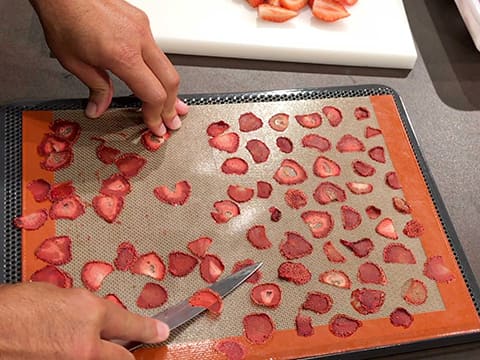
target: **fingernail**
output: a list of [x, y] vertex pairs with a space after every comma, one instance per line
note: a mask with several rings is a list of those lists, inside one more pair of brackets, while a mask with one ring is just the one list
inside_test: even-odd
[[188, 113], [189, 107], [186, 103], [184, 103], [181, 99], [177, 98], [176, 103], [176, 108], [177, 112], [181, 115], [184, 115]]
[[96, 117], [97, 109], [97, 105], [95, 102], [91, 101], [89, 101], [85, 109], [85, 113], [87, 117], [91, 118], [95, 118]]
[[180, 118], [177, 114], [173, 119], [170, 125], [170, 128], [173, 130], [179, 129], [181, 127], [182, 123]]
[[164, 136], [166, 134], [167, 130], [164, 124], [162, 122], [157, 128], [150, 130], [157, 136]]
[[157, 331], [158, 341], [162, 341], [166, 340], [169, 336], [170, 329], [169, 329], [168, 325], [163, 322], [159, 321], [157, 321]]

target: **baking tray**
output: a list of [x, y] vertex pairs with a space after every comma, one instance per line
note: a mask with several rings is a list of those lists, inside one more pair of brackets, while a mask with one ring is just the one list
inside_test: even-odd
[[[189, 105], [207, 105], [269, 103], [325, 99], [356, 98], [387, 95], [392, 97], [409, 143], [442, 227], [460, 270], [477, 316], [478, 316], [478, 288], [455, 232], [430, 173], [423, 159], [411, 125], [400, 98], [393, 89], [380, 85], [310, 89], [299, 89], [263, 92], [228, 94], [203, 94], [182, 97]], [[4, 191], [2, 195], [5, 211], [2, 217], [3, 239], [0, 250], [2, 270], [2, 282], [11, 283], [22, 281], [22, 234], [11, 226], [11, 220], [22, 213], [22, 116], [25, 111], [54, 111], [83, 109], [86, 101], [77, 99], [34, 103], [15, 104], [3, 108], [4, 126], [1, 134], [5, 140], [1, 155], [2, 167], [4, 171], [2, 179]], [[326, 354], [314, 354], [321, 356], [335, 356], [359, 358], [417, 350], [425, 348], [478, 340], [478, 327], [477, 329], [443, 335], [426, 340], [402, 341], [400, 345], [388, 344], [353, 350], [343, 349], [340, 354], [333, 352]], [[139, 101], [132, 97], [114, 99], [111, 108], [116, 109], [140, 107]], [[151, 355], [148, 349], [138, 355], [143, 359]], [[263, 357], [260, 351], [256, 358]], [[277, 359], [282, 357], [277, 354]]]

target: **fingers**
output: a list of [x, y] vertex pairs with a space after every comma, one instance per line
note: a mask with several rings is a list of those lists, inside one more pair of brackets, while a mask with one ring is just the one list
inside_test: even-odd
[[177, 98], [176, 100], [175, 107], [176, 110], [178, 115], [183, 116], [181, 115], [185, 115], [188, 113], [189, 109], [188, 105], [186, 104], [181, 100]]
[[99, 349], [99, 354], [95, 354], [95, 358], [106, 360], [134, 360], [135, 356], [126, 349], [120, 345], [107, 341], [102, 340]]

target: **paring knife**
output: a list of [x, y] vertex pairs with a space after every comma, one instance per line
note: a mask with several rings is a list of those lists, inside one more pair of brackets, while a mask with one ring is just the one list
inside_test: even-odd
[[[189, 304], [189, 298], [153, 316], [152, 317], [166, 323], [169, 327], [171, 331], [182, 325], [205, 311], [207, 309], [203, 307], [194, 307]], [[208, 288], [219, 294], [223, 298], [234, 290], [246, 280], [264, 264], [260, 262], [243, 268], [243, 269], [216, 282], [210, 286]], [[130, 351], [133, 351], [141, 347], [144, 343], [134, 342], [129, 342], [121, 344]]]

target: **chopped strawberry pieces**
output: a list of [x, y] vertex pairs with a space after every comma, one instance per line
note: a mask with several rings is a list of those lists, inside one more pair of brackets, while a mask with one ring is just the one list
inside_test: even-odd
[[269, 157], [270, 153], [270, 151], [266, 144], [263, 141], [255, 139], [254, 139], [247, 141], [246, 147], [250, 154], [251, 154], [252, 158], [255, 163], [263, 163], [267, 161]]
[[426, 285], [421, 281], [416, 279], [410, 278], [402, 285], [401, 289], [401, 293], [404, 300], [408, 303], [414, 305], [421, 305], [425, 303], [427, 299], [428, 295], [428, 291]]
[[221, 260], [215, 255], [207, 254], [202, 260], [200, 264], [200, 272], [202, 279], [209, 283], [215, 283], [222, 274], [225, 268]]
[[347, 230], [352, 230], [356, 228], [361, 224], [362, 220], [360, 213], [352, 207], [345, 205], [341, 207], [341, 215], [344, 229]]
[[279, 23], [287, 21], [293, 18], [298, 15], [297, 11], [292, 10], [281, 7], [276, 6], [267, 4], [263, 3], [265, 4], [260, 4], [257, 8], [259, 18], [268, 21], [275, 22]]
[[168, 294], [166, 290], [160, 285], [155, 283], [146, 283], [143, 288], [136, 302], [137, 306], [142, 309], [151, 309], [159, 307], [166, 303], [168, 299]]
[[40, 209], [42, 210], [35, 211], [29, 214], [18, 217], [13, 220], [14, 225], [18, 228], [31, 231], [38, 229], [44, 225], [48, 218], [48, 212], [44, 209]]
[[122, 303], [120, 299], [114, 294], [111, 294], [111, 293], [104, 296], [104, 299], [109, 301], [120, 306], [126, 310], [127, 310], [126, 306]]
[[315, 17], [323, 21], [329, 22], [333, 22], [349, 16], [351, 15], [349, 13], [342, 4], [333, 1], [327, 0], [313, 0], [312, 7], [312, 12]]
[[398, 212], [399, 212], [403, 214], [410, 214], [411, 212], [411, 208], [410, 206], [405, 199], [398, 197], [394, 197], [392, 198], [393, 206]]
[[429, 257], [425, 263], [423, 272], [426, 277], [435, 281], [439, 282], [448, 283], [455, 280], [455, 276], [449, 268], [444, 264], [443, 256], [432, 256], [434, 257]]
[[63, 199], [53, 203], [49, 211], [49, 215], [52, 220], [65, 219], [74, 220], [85, 213], [85, 206], [78, 196], [74, 195]]
[[132, 153], [125, 153], [115, 160], [115, 164], [121, 173], [128, 179], [132, 177], [137, 176], [140, 171], [142, 170], [146, 163], [146, 159], [136, 154]]
[[288, 127], [289, 123], [289, 115], [284, 113], [279, 113], [274, 115], [270, 118], [268, 122], [270, 126], [273, 130], [281, 132], [285, 131]]
[[50, 192], [49, 190], [48, 196], [49, 200], [53, 202], [55, 202], [60, 201], [73, 196], [75, 195], [76, 189], [73, 184], [72, 181], [67, 181], [65, 182], [59, 183], [51, 185]]
[[309, 292], [306, 299], [302, 305], [302, 309], [309, 310], [314, 312], [318, 314], [323, 314], [328, 313], [331, 309], [333, 304], [333, 300], [330, 295], [320, 292]]
[[362, 322], [343, 314], [337, 314], [330, 320], [329, 325], [329, 329], [332, 334], [338, 337], [343, 338], [348, 337], [354, 334], [358, 329], [358, 328], [362, 326]]
[[252, 227], [247, 231], [247, 238], [250, 243], [256, 248], [261, 250], [270, 248], [272, 245], [271, 241], [267, 238], [265, 226], [261, 225], [257, 225]]
[[314, 238], [324, 238], [328, 236], [332, 230], [334, 226], [334, 221], [332, 217], [328, 212], [310, 210], [312, 211], [307, 211], [301, 214], [301, 217], [305, 224], [307, 224], [309, 227]]
[[27, 188], [31, 193], [33, 197], [36, 202], [42, 202], [48, 199], [48, 195], [51, 187], [50, 183], [43, 179], [36, 179], [27, 184]]
[[200, 258], [203, 258], [206, 254], [209, 248], [213, 241], [211, 238], [207, 237], [201, 237], [199, 238], [189, 242], [187, 246], [191, 253], [196, 256]]
[[398, 306], [389, 316], [389, 318], [392, 325], [398, 327], [409, 328], [413, 322], [414, 318], [413, 317], [406, 309], [399, 307]]
[[80, 135], [80, 126], [78, 123], [61, 119], [57, 119], [50, 125], [50, 129], [53, 131], [56, 136], [69, 142], [72, 144], [76, 142]]
[[320, 114], [315, 112], [315, 113], [300, 115], [296, 115], [295, 118], [299, 124], [303, 127], [310, 129], [319, 127], [322, 123], [322, 119]]
[[375, 229], [376, 233], [380, 235], [387, 238], [395, 240], [398, 239], [398, 235], [395, 229], [393, 222], [393, 220], [389, 218], [385, 218], [379, 222]]
[[337, 151], [342, 152], [340, 153], [355, 152], [361, 152], [365, 151], [365, 147], [362, 141], [354, 136], [349, 134], [346, 134], [338, 141], [336, 147]]
[[[240, 343], [234, 340], [227, 340], [223, 339], [216, 343], [215, 348], [216, 351], [226, 356], [227, 360], [244, 360], [247, 355], [247, 351], [245, 347]], [[248, 0], [250, 2], [257, 0]], [[263, 3], [263, 0], [260, 1]]]
[[280, 3], [281, 7], [292, 10], [297, 11], [298, 11], [307, 5], [308, 0], [280, 0]]
[[326, 106], [322, 108], [323, 115], [324, 114], [325, 115], [329, 122], [332, 127], [336, 127], [342, 122], [343, 118], [342, 112], [337, 108], [333, 106]]
[[211, 212], [212, 217], [216, 223], [221, 224], [229, 222], [233, 218], [240, 214], [240, 209], [237, 204], [229, 200], [225, 200], [221, 201], [218, 201], [213, 204], [215, 211]]
[[154, 194], [157, 199], [162, 202], [173, 206], [177, 206], [184, 205], [190, 197], [191, 191], [191, 186], [188, 181], [184, 180], [176, 183], [175, 186], [175, 190], [171, 191], [168, 187], [163, 185], [158, 187], [154, 188]]
[[380, 163], [386, 163], [385, 152], [384, 148], [381, 146], [377, 146], [372, 148], [368, 151], [368, 154], [371, 159]]
[[369, 177], [374, 175], [376, 171], [376, 169], [372, 166], [362, 161], [358, 160], [357, 160], [352, 163], [352, 166], [355, 173], [363, 177]]
[[361, 283], [366, 284], [373, 283], [371, 284], [385, 285], [387, 281], [386, 276], [383, 270], [379, 265], [372, 262], [367, 262], [360, 265], [358, 271], [358, 278]]
[[208, 126], [206, 131], [208, 135], [208, 136], [213, 137], [217, 136], [223, 133], [230, 128], [229, 124], [222, 120], [217, 122], [212, 123]]
[[324, 272], [320, 274], [319, 279], [320, 282], [334, 286], [339, 288], [350, 289], [351, 285], [351, 281], [350, 279], [346, 273], [340, 270], [330, 270]]
[[245, 132], [249, 132], [257, 130], [263, 126], [263, 121], [253, 113], [249, 112], [250, 113], [245, 113], [240, 116], [238, 122], [239, 120], [239, 125], [240, 131]]
[[365, 129], [365, 137], [368, 138], [369, 138], [382, 134], [382, 131], [379, 129], [374, 128], [369, 126], [368, 125]]
[[338, 202], [344, 202], [346, 199], [346, 194], [344, 190], [338, 185], [331, 182], [323, 182], [318, 185], [314, 192], [313, 197], [319, 204], [324, 205], [337, 201]]
[[149, 151], [154, 152], [161, 148], [164, 143], [169, 139], [171, 135], [167, 132], [162, 136], [158, 136], [154, 134], [149, 130], [142, 134], [141, 139], [142, 144], [145, 148], [145, 149]]
[[109, 165], [109, 164], [113, 164], [118, 157], [121, 153], [121, 151], [115, 148], [107, 146], [106, 147], [103, 141], [99, 144], [96, 149], [96, 155], [99, 160], [103, 163]]
[[279, 184], [284, 185], [293, 185], [302, 183], [308, 178], [307, 174], [303, 167], [296, 161], [291, 159], [286, 159], [282, 161], [280, 166], [275, 173], [274, 178]]
[[418, 221], [414, 219], [408, 221], [405, 226], [403, 230], [403, 233], [407, 236], [411, 238], [417, 238], [423, 235], [424, 231], [425, 230], [423, 225]]
[[271, 215], [270, 219], [274, 222], [277, 222], [281, 220], [282, 214], [281, 210], [273, 206], [269, 208], [269, 211]]
[[373, 190], [373, 185], [369, 183], [351, 182], [347, 182], [346, 184], [349, 190], [354, 194], [361, 195], [371, 193]]
[[305, 193], [301, 190], [299, 189], [288, 189], [285, 193], [284, 199], [288, 206], [292, 208], [293, 209], [299, 209], [307, 205], [307, 197]]
[[363, 288], [354, 290], [351, 295], [351, 304], [355, 310], [361, 314], [366, 315], [376, 313], [380, 310], [384, 303], [385, 299], [385, 292], [381, 290]]
[[[232, 269], [232, 273], [238, 272], [239, 271], [246, 267], [250, 266], [254, 264], [254, 261], [251, 259], [244, 259], [246, 260], [237, 261], [234, 265]], [[256, 270], [246, 281], [247, 282], [253, 284], [257, 283], [261, 280], [262, 274], [260, 270]]]
[[325, 152], [330, 150], [331, 148], [331, 144], [329, 140], [328, 139], [316, 134], [307, 134], [309, 135], [305, 135], [302, 139], [302, 143], [303, 147], [311, 148], [316, 149], [321, 152]]
[[372, 205], [369, 205], [365, 210], [366, 213], [369, 218], [373, 220], [376, 219], [380, 216], [381, 216], [381, 209], [378, 208]]
[[114, 261], [115, 268], [121, 271], [126, 271], [131, 269], [132, 265], [138, 260], [138, 254], [133, 244], [126, 242], [122, 242], [117, 249], [117, 256]]
[[323, 246], [322, 249], [325, 254], [330, 262], [337, 263], [343, 263], [347, 260], [346, 259], [337, 249], [333, 244], [331, 241], [327, 241]]
[[339, 165], [334, 161], [324, 156], [319, 156], [315, 161], [313, 167], [313, 171], [316, 176], [323, 178], [339, 176], [341, 173], [341, 169]]
[[278, 277], [287, 281], [292, 282], [297, 285], [303, 285], [307, 283], [311, 280], [311, 274], [307, 267], [300, 263], [295, 263], [288, 261], [281, 264], [278, 269]]
[[250, 296], [253, 302], [258, 305], [272, 308], [276, 308], [280, 305], [282, 297], [282, 293], [281, 289], [277, 284], [273, 283], [265, 283], [256, 286], [252, 288]]
[[246, 161], [242, 159], [237, 157], [233, 157], [226, 160], [224, 162], [221, 167], [222, 172], [229, 175], [232, 174], [239, 175], [243, 175], [247, 173], [248, 171], [248, 165]]
[[412, 251], [402, 244], [397, 244], [391, 243], [384, 248], [383, 255], [384, 260], [386, 263], [409, 264], [416, 264], [416, 260]]
[[71, 150], [71, 143], [67, 140], [61, 138], [53, 134], [45, 134], [40, 143], [37, 147], [37, 153], [41, 156], [46, 157], [53, 153], [57, 153], [66, 152]]
[[173, 275], [173, 276], [182, 277], [186, 276], [192, 272], [198, 263], [198, 260], [194, 257], [186, 253], [177, 251], [169, 254], [169, 265], [168, 269], [169, 273]]
[[102, 181], [102, 186], [100, 190], [100, 193], [105, 195], [116, 196], [122, 197], [126, 195], [131, 192], [131, 187], [130, 183], [127, 178], [120, 174], [114, 174], [106, 179]]
[[211, 314], [216, 315], [220, 315], [223, 309], [223, 302], [221, 296], [216, 292], [208, 288], [207, 288], [196, 291], [189, 299], [189, 305], [196, 307], [202, 307], [207, 309]]
[[162, 259], [155, 252], [151, 252], [141, 256], [131, 265], [130, 270], [133, 274], [145, 275], [160, 281], [164, 279], [166, 271], [165, 265]]
[[54, 265], [62, 265], [66, 264], [71, 261], [72, 257], [71, 246], [71, 240], [69, 236], [57, 236], [45, 239], [38, 247], [35, 251], [35, 256], [39, 259], [44, 261], [49, 264]]
[[219, 150], [224, 151], [228, 153], [233, 153], [237, 151], [240, 143], [240, 138], [238, 134], [231, 132], [233, 133], [223, 133], [215, 136], [209, 139], [209, 144], [210, 146]]
[[392, 171], [389, 172], [385, 174], [385, 181], [388, 186], [395, 190], [401, 189], [402, 187], [399, 180], [396, 172]]
[[289, 138], [285, 137], [278, 137], [276, 140], [276, 144], [280, 151], [284, 153], [291, 153], [293, 150], [293, 144], [291, 140]]
[[300, 313], [296, 316], [295, 320], [296, 332], [298, 336], [306, 337], [313, 336], [314, 334], [314, 329], [312, 325], [312, 318], [309, 316], [301, 315]]
[[61, 288], [72, 288], [73, 281], [70, 275], [64, 271], [52, 265], [48, 265], [38, 270], [31, 275], [30, 280], [34, 282], [46, 282], [54, 285]]
[[353, 242], [352, 242], [342, 239], [340, 241], [342, 245], [343, 245], [353, 252], [356, 257], [362, 258], [368, 256], [374, 248], [374, 245], [372, 241], [368, 238], [363, 238], [357, 241]]
[[280, 252], [285, 258], [289, 260], [301, 258], [306, 256], [312, 254], [313, 250], [312, 244], [306, 240], [303, 236], [295, 232], [287, 231], [285, 234], [285, 238], [280, 244]]
[[247, 315], [243, 318], [244, 333], [246, 337], [251, 343], [256, 344], [265, 344], [272, 336], [275, 329], [275, 326], [273, 321], [268, 314], [262, 313], [255, 313]]
[[98, 291], [100, 288], [102, 283], [107, 276], [114, 271], [114, 267], [110, 264], [105, 262], [97, 261], [91, 261], [84, 265], [81, 271], [81, 278], [84, 285], [87, 289], [93, 292]]
[[99, 194], [93, 198], [92, 203], [94, 209], [97, 215], [109, 223], [113, 223], [117, 218], [122, 210], [124, 206], [124, 202], [123, 197], [118, 196], [114, 196]]
[[257, 197], [265, 199], [269, 198], [271, 194], [273, 189], [271, 184], [267, 182], [263, 181], [257, 181]]
[[63, 169], [71, 165], [73, 161], [73, 150], [68, 149], [60, 152], [53, 152], [48, 155], [40, 164], [41, 168], [48, 171], [55, 171]]
[[362, 120], [367, 119], [370, 117], [370, 113], [368, 109], [364, 107], [357, 107], [354, 111], [354, 115], [357, 120]]

